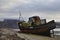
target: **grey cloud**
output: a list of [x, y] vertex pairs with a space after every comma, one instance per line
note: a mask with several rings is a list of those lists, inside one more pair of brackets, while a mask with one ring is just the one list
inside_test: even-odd
[[44, 3], [45, 4], [41, 3], [39, 2], [41, 1], [34, 1], [30, 4], [28, 4], [22, 5], [23, 10], [32, 11], [60, 11], [60, 1], [58, 0], [54, 1], [54, 2], [47, 5]]
[[[15, 13], [16, 11], [15, 10], [20, 8], [22, 8], [22, 11], [27, 11], [27, 12], [31, 12], [32, 10], [33, 12], [41, 12], [41, 11], [43, 12], [46, 11], [47, 13], [48, 11], [60, 11], [60, 1], [59, 0], [55, 0], [54, 2], [48, 3], [49, 1], [48, 0], [45, 1], [42, 1], [42, 0], [31, 0], [30, 3], [27, 4], [26, 2], [25, 4], [22, 5], [19, 5], [19, 3], [15, 5], [14, 7], [8, 10], [7, 10], [7, 12], [12, 12], [13, 13], [13, 12]], [[48, 3], [48, 4], [47, 3]]]
[[[28, 16], [33, 14], [33, 16], [35, 12], [36, 14], [39, 13], [38, 15], [40, 15], [40, 12], [42, 14], [47, 14], [47, 15], [53, 12], [55, 12], [60, 11], [60, 0], [55, 0], [51, 2], [50, 1], [50, 0], [49, 1], [47, 0], [43, 1], [45, 0], [41, 1], [43, 0], [30, 0], [25, 3], [23, 3], [17, 2], [16, 4], [12, 5], [13, 7], [8, 8], [10, 9], [4, 10], [4, 7], [3, 9], [0, 7], [0, 13], [7, 14], [6, 16], [15, 16], [19, 16], [19, 9], [20, 9], [24, 17], [28, 17]], [[1, 4], [0, 5], [1, 6], [3, 6], [9, 3], [9, 1], [0, 1]], [[5, 3], [4, 4], [4, 2], [5, 2]], [[46, 12], [47, 12], [48, 13], [46, 13]], [[53, 15], [54, 15], [54, 14], [53, 13]], [[27, 16], [24, 16], [25, 15]], [[11, 17], [11, 18], [12, 18], [13, 17]]]

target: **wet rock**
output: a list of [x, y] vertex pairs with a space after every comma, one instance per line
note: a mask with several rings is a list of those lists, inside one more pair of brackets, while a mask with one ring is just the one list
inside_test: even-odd
[[17, 34], [18, 33], [14, 31], [10, 28], [0, 28], [0, 40], [25, 40], [25, 39], [18, 36]]

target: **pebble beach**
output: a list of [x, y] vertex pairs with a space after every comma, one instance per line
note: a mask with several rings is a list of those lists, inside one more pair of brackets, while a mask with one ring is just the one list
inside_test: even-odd
[[0, 28], [0, 40], [60, 40], [60, 35], [54, 35], [54, 37], [49, 37], [40, 35], [32, 34], [21, 33], [17, 33], [19, 32], [12, 30], [14, 29], [8, 28]]
[[50, 37], [38, 35], [30, 34], [19, 33], [18, 35], [26, 39], [27, 40], [60, 40], [60, 36], [58, 35], [53, 36], [55, 37]]

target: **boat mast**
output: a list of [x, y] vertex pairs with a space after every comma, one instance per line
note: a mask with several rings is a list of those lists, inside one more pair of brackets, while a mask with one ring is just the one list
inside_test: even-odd
[[20, 8], [19, 11], [19, 20], [20, 22], [21, 15]]
[[22, 16], [21, 15], [21, 10], [19, 8], [19, 21], [24, 21]]

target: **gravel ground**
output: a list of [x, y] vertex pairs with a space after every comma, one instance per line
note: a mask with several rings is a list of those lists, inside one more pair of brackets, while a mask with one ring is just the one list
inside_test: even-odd
[[0, 28], [0, 40], [25, 40], [25, 39], [18, 36], [17, 34], [18, 33], [12, 30], [13, 29], [5, 28]]
[[60, 40], [60, 36], [55, 35], [54, 37], [50, 37], [38, 35], [30, 34], [18, 33], [19, 36], [26, 39], [27, 40]]
[[53, 37], [42, 36], [40, 35], [31, 34], [19, 33], [15, 31], [11, 30], [13, 29], [5, 28], [0, 28], [0, 40], [60, 40], [60, 36], [58, 35], [56, 35]]

